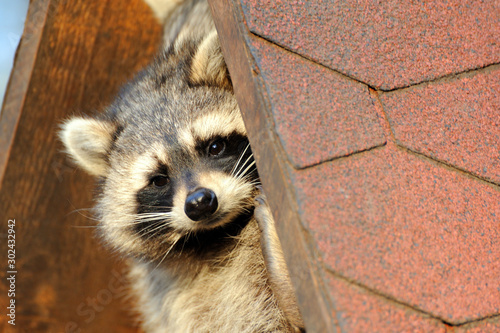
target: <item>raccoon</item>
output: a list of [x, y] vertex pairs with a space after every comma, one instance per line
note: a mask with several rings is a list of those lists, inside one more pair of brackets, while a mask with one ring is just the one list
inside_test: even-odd
[[124, 86], [116, 99], [102, 114], [92, 117], [73, 117], [62, 125], [60, 136], [67, 152], [79, 166], [99, 179], [95, 211], [99, 221], [98, 230], [105, 242], [129, 259], [131, 288], [136, 297], [143, 327], [148, 332], [300, 332], [304, 329], [270, 211], [262, 191], [254, 159], [208, 7], [205, 1], [163, 1], [151, 1], [159, 19], [165, 20], [165, 46], [155, 61]]

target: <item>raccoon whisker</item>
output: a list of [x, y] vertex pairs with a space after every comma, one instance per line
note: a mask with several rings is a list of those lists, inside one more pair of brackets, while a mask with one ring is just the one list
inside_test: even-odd
[[144, 229], [150, 229], [150, 228], [155, 226], [161, 223], [163, 223], [168, 219], [162, 218], [164, 219], [160, 219], [145, 221], [138, 221], [138, 223], [136, 222], [130, 224], [132, 225], [142, 223], [146, 223], [149, 225], [146, 225]]
[[236, 170], [239, 165], [240, 162], [250, 145], [251, 144], [247, 144], [247, 145], [244, 150], [240, 155], [238, 160], [234, 166], [231, 171], [231, 174], [229, 175], [233, 176], [234, 175], [234, 171]]
[[253, 169], [240, 179], [242, 180], [249, 183], [260, 183], [260, 179], [253, 179], [252, 175], [251, 177], [251, 172], [257, 169], [256, 168], [255, 166]]
[[95, 210], [91, 208], [79, 208], [81, 209], [76, 209], [66, 215], [69, 216], [70, 214], [77, 213], [81, 216], [85, 218], [93, 221], [100, 222], [100, 220], [92, 216], [91, 216], [81, 213], [81, 211], [86, 211], [90, 212]]
[[135, 222], [139, 223], [144, 222], [154, 221], [164, 219], [168, 219], [172, 217], [169, 213], [169, 215], [165, 214], [166, 215], [154, 215], [142, 217], [137, 217]]
[[[143, 223], [151, 222], [155, 221], [162, 220], [170, 219], [170, 216], [156, 216], [148, 217], [140, 218], [142, 217], [137, 217], [137, 215], [130, 215], [130, 216], [135, 218], [134, 221], [126, 222], [125, 224], [129, 225], [133, 225]], [[124, 222], [112, 221], [108, 221], [107, 224], [125, 225], [124, 224]]]
[[240, 164], [239, 162], [238, 167], [239, 167], [238, 169], [234, 176], [237, 178], [238, 176], [241, 172], [241, 171], [245, 166], [253, 157], [253, 153], [251, 153], [244, 162]]
[[68, 215], [76, 212], [79, 213], [81, 211], [93, 211], [96, 209], [94, 208], [78, 208], [80, 209], [75, 209], [68, 214]]
[[145, 240], [148, 240], [154, 236], [156, 231], [158, 231], [167, 226], [170, 225], [171, 221], [165, 220], [160, 220], [146, 226], [144, 229], [139, 232], [140, 236], [143, 237], [149, 234], [151, 234], [152, 235]]
[[[161, 215], [164, 216], [171, 214], [171, 212], [162, 212], [142, 213], [138, 214], [136, 213], [132, 214], [123, 212], [122, 215], [124, 216], [133, 218], [135, 220], [139, 218], [140, 219], [152, 217]], [[122, 224], [124, 222], [119, 222], [119, 224]], [[100, 221], [101, 220], [95, 219], [96, 221]], [[170, 207], [165, 207], [168, 208], [172, 208]]]
[[[172, 220], [172, 219], [171, 215], [161, 215], [163, 216], [158, 216], [145, 219], [143, 219], [135, 221], [131, 224], [147, 223], [151, 222], [151, 224], [145, 227], [147, 228], [144, 229], [148, 229], [147, 232], [148, 233], [162, 227], [163, 225], [170, 224]], [[150, 230], [153, 226], [156, 229]], [[155, 226], [159, 225], [159, 227]]]
[[160, 217], [156, 218], [150, 218], [146, 219], [138, 220], [128, 223], [129, 225], [144, 224], [156, 222], [160, 222], [165, 220], [167, 218], [163, 217]]
[[235, 176], [235, 178], [239, 179], [243, 173], [241, 172], [247, 163], [253, 158], [253, 154], [251, 154], [247, 159], [241, 166], [241, 167], [238, 171]]
[[134, 236], [133, 235], [132, 241], [136, 242], [140, 242], [143, 241], [143, 237], [142, 232], [139, 232], [139, 233]]
[[163, 221], [161, 221], [157, 223], [159, 224], [157, 225], [155, 224], [153, 229], [149, 230], [147, 230], [147, 232], [142, 233], [141, 237], [142, 236], [143, 237], [148, 234], [152, 234], [145, 240], [147, 241], [152, 238], [155, 234], [155, 232], [164, 227], [169, 223], [166, 220], [165, 223], [160, 223]]
[[189, 230], [188, 229], [187, 234], [183, 234], [185, 235], [183, 244], [179, 253], [179, 255], [181, 255], [184, 249], [186, 243], [193, 234], [196, 238], [196, 234], [191, 230]]
[[[142, 213], [136, 214], [134, 215], [143, 216], [155, 215], [162, 214], [171, 214], [171, 212], [169, 211], [156, 211], [158, 212], [154, 212]], [[168, 208], [173, 208], [171, 207], [165, 207]]]
[[152, 272], [158, 268], [168, 255], [170, 252], [182, 237], [182, 234], [180, 234], [177, 239], [173, 243], [163, 256], [162, 258], [155, 268], [154, 268]]
[[149, 224], [145, 227], [149, 229], [150, 227], [159, 223], [163, 223], [172, 219], [164, 218], [158, 218], [156, 219], [151, 219], [147, 220], [135, 221], [129, 224], [129, 225], [144, 224]]
[[256, 161], [255, 163], [255, 159], [237, 178], [240, 179], [242, 179], [244, 175], [246, 175], [250, 168], [255, 165]]
[[146, 235], [150, 234], [145, 240], [145, 242], [147, 242], [156, 235], [158, 235], [154, 232], [157, 231], [159, 228], [160, 230], [163, 226], [164, 225], [159, 225], [153, 229], [141, 234], [141, 237], [145, 237]]
[[[142, 204], [142, 206], [149, 208], [160, 209], [169, 210], [173, 208], [172, 206], [166, 206], [150, 205]], [[147, 213], [142, 213], [145, 214], [149, 214]]]
[[[145, 241], [146, 242], [152, 238], [154, 236], [154, 232], [165, 225], [165, 220], [161, 220], [153, 223], [145, 228], [146, 229], [141, 231], [134, 237], [134, 241], [144, 240], [143, 239], [143, 237], [150, 233], [153, 233], [152, 235], [148, 237]], [[135, 224], [136, 223], [131, 223], [131, 225]]]
[[252, 186], [256, 186], [254, 187], [262, 185], [260, 181], [255, 181], [247, 183]]
[[151, 213], [145, 213], [135, 214], [134, 216], [137, 218], [142, 219], [140, 220], [145, 219], [159, 217], [171, 217], [172, 213], [170, 212], [153, 212]]
[[77, 228], [83, 228], [81, 229], [86, 228], [97, 228], [99, 227], [95, 225], [93, 226], [72, 226], [70, 227]]
[[257, 181], [252, 182], [246, 183], [249, 185], [255, 188], [255, 189], [261, 186], [262, 185], [261, 182]]

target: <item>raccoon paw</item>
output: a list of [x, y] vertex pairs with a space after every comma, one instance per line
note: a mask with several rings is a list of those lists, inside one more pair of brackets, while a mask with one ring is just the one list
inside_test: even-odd
[[258, 204], [262, 205], [267, 203], [267, 198], [263, 191], [263, 190], [262, 186], [258, 185], [260, 186], [256, 186], [258, 193], [254, 200], [255, 200], [256, 205]]
[[269, 235], [269, 233], [275, 234], [274, 225], [274, 220], [272, 216], [271, 211], [267, 202], [267, 198], [260, 187], [259, 194], [255, 197], [254, 202], [255, 207], [254, 214], [255, 218], [258, 223], [260, 231], [265, 235]]
[[293, 287], [289, 276], [284, 257], [275, 227], [275, 223], [265, 195], [259, 187], [259, 193], [255, 198], [255, 208], [254, 215], [261, 232], [261, 248], [264, 258], [270, 286], [287, 321], [290, 326], [292, 332], [305, 332], [303, 322], [297, 305]]

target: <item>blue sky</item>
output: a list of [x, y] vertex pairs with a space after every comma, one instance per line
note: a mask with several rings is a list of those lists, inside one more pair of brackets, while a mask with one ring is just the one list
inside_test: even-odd
[[6, 87], [12, 66], [15, 53], [18, 43], [24, 27], [24, 23], [29, 2], [29, 0], [0, 0], [0, 106], [1, 108]]

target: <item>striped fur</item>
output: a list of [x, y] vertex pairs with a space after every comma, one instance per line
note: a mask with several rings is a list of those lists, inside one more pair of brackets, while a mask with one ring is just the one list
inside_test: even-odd
[[[101, 238], [109, 245], [129, 258], [132, 291], [136, 295], [144, 329], [149, 332], [298, 332], [303, 327], [270, 212], [260, 190], [259, 178], [217, 36], [206, 2], [201, 0], [148, 0], [157, 17], [165, 23], [165, 48], [153, 63], [123, 88], [118, 97], [103, 114], [93, 118], [75, 117], [63, 124], [60, 136], [69, 154], [78, 165], [99, 179], [99, 192], [96, 208]], [[189, 197], [201, 189], [208, 189], [216, 199], [215, 210], [196, 219], [188, 209]]]

